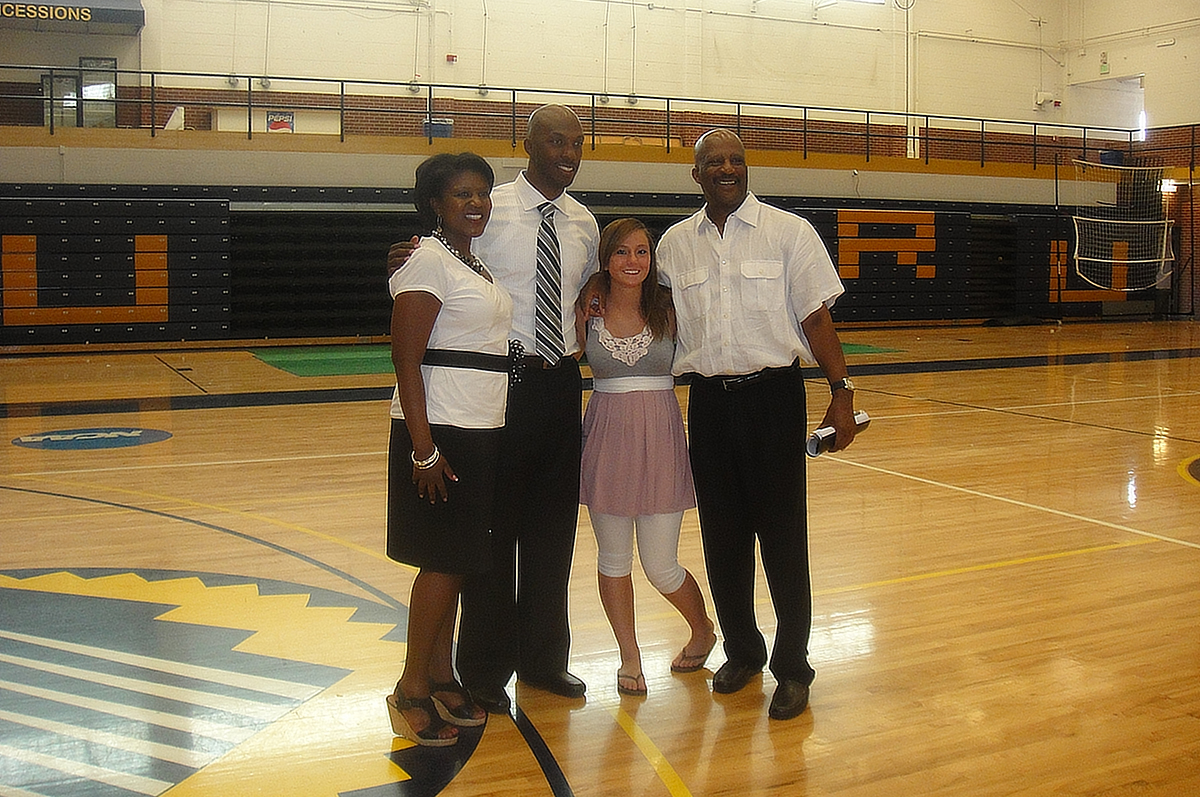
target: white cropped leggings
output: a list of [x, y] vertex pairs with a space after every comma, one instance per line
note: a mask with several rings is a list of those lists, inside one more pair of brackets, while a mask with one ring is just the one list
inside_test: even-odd
[[607, 515], [593, 512], [590, 516], [598, 546], [598, 571], [605, 576], [615, 578], [630, 576], [632, 569], [634, 537], [636, 532], [637, 548], [643, 569], [648, 579], [659, 592], [665, 595], [677, 591], [685, 582], [686, 572], [678, 562], [678, 546], [683, 512], [632, 517]]

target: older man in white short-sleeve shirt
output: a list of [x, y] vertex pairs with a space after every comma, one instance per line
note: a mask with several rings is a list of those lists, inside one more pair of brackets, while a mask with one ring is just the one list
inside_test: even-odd
[[807, 540], [805, 480], [806, 398], [799, 363], [817, 363], [830, 383], [831, 399], [822, 424], [836, 427], [838, 450], [854, 440], [853, 389], [829, 310], [843, 289], [827, 250], [808, 221], [761, 202], [748, 191], [744, 145], [733, 131], [717, 129], [696, 141], [693, 175], [707, 202], [702, 210], [667, 230], [658, 247], [659, 268], [672, 288], [679, 330], [674, 373], [691, 377], [688, 409], [690, 448], [709, 583], [723, 636], [727, 660], [713, 678], [714, 691], [731, 694], [745, 687], [768, 663], [766, 644], [754, 614], [755, 544], [757, 539], [778, 623], [769, 666], [778, 683], [768, 712], [773, 719], [791, 719], [804, 711], [814, 674], [807, 655], [812, 615]]

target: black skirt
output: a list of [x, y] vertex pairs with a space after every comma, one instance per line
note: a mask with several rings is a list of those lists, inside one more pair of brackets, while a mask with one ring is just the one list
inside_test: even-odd
[[432, 502], [417, 495], [417, 487], [412, 481], [412, 442], [404, 420], [393, 418], [389, 446], [387, 555], [395, 561], [440, 573], [467, 574], [484, 572], [489, 568], [491, 559], [490, 542], [500, 436], [501, 429], [470, 429], [441, 425], [431, 425], [433, 440], [459, 480], [447, 483], [449, 500]]

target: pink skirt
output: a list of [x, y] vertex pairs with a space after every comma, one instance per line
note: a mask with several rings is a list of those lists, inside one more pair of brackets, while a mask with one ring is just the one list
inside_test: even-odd
[[680, 512], [695, 506], [694, 487], [679, 403], [673, 389], [619, 393], [594, 392], [589, 401], [583, 422], [583, 443], [581, 477], [581, 502], [595, 512], [623, 517]]

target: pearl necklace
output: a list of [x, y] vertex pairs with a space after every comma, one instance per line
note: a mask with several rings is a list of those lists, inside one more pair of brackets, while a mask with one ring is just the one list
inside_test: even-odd
[[464, 256], [460, 251], [449, 242], [440, 228], [433, 229], [433, 236], [443, 244], [448, 250], [452, 254], [458, 259], [482, 277], [491, 281], [490, 277], [486, 272], [483, 262], [475, 255]]

